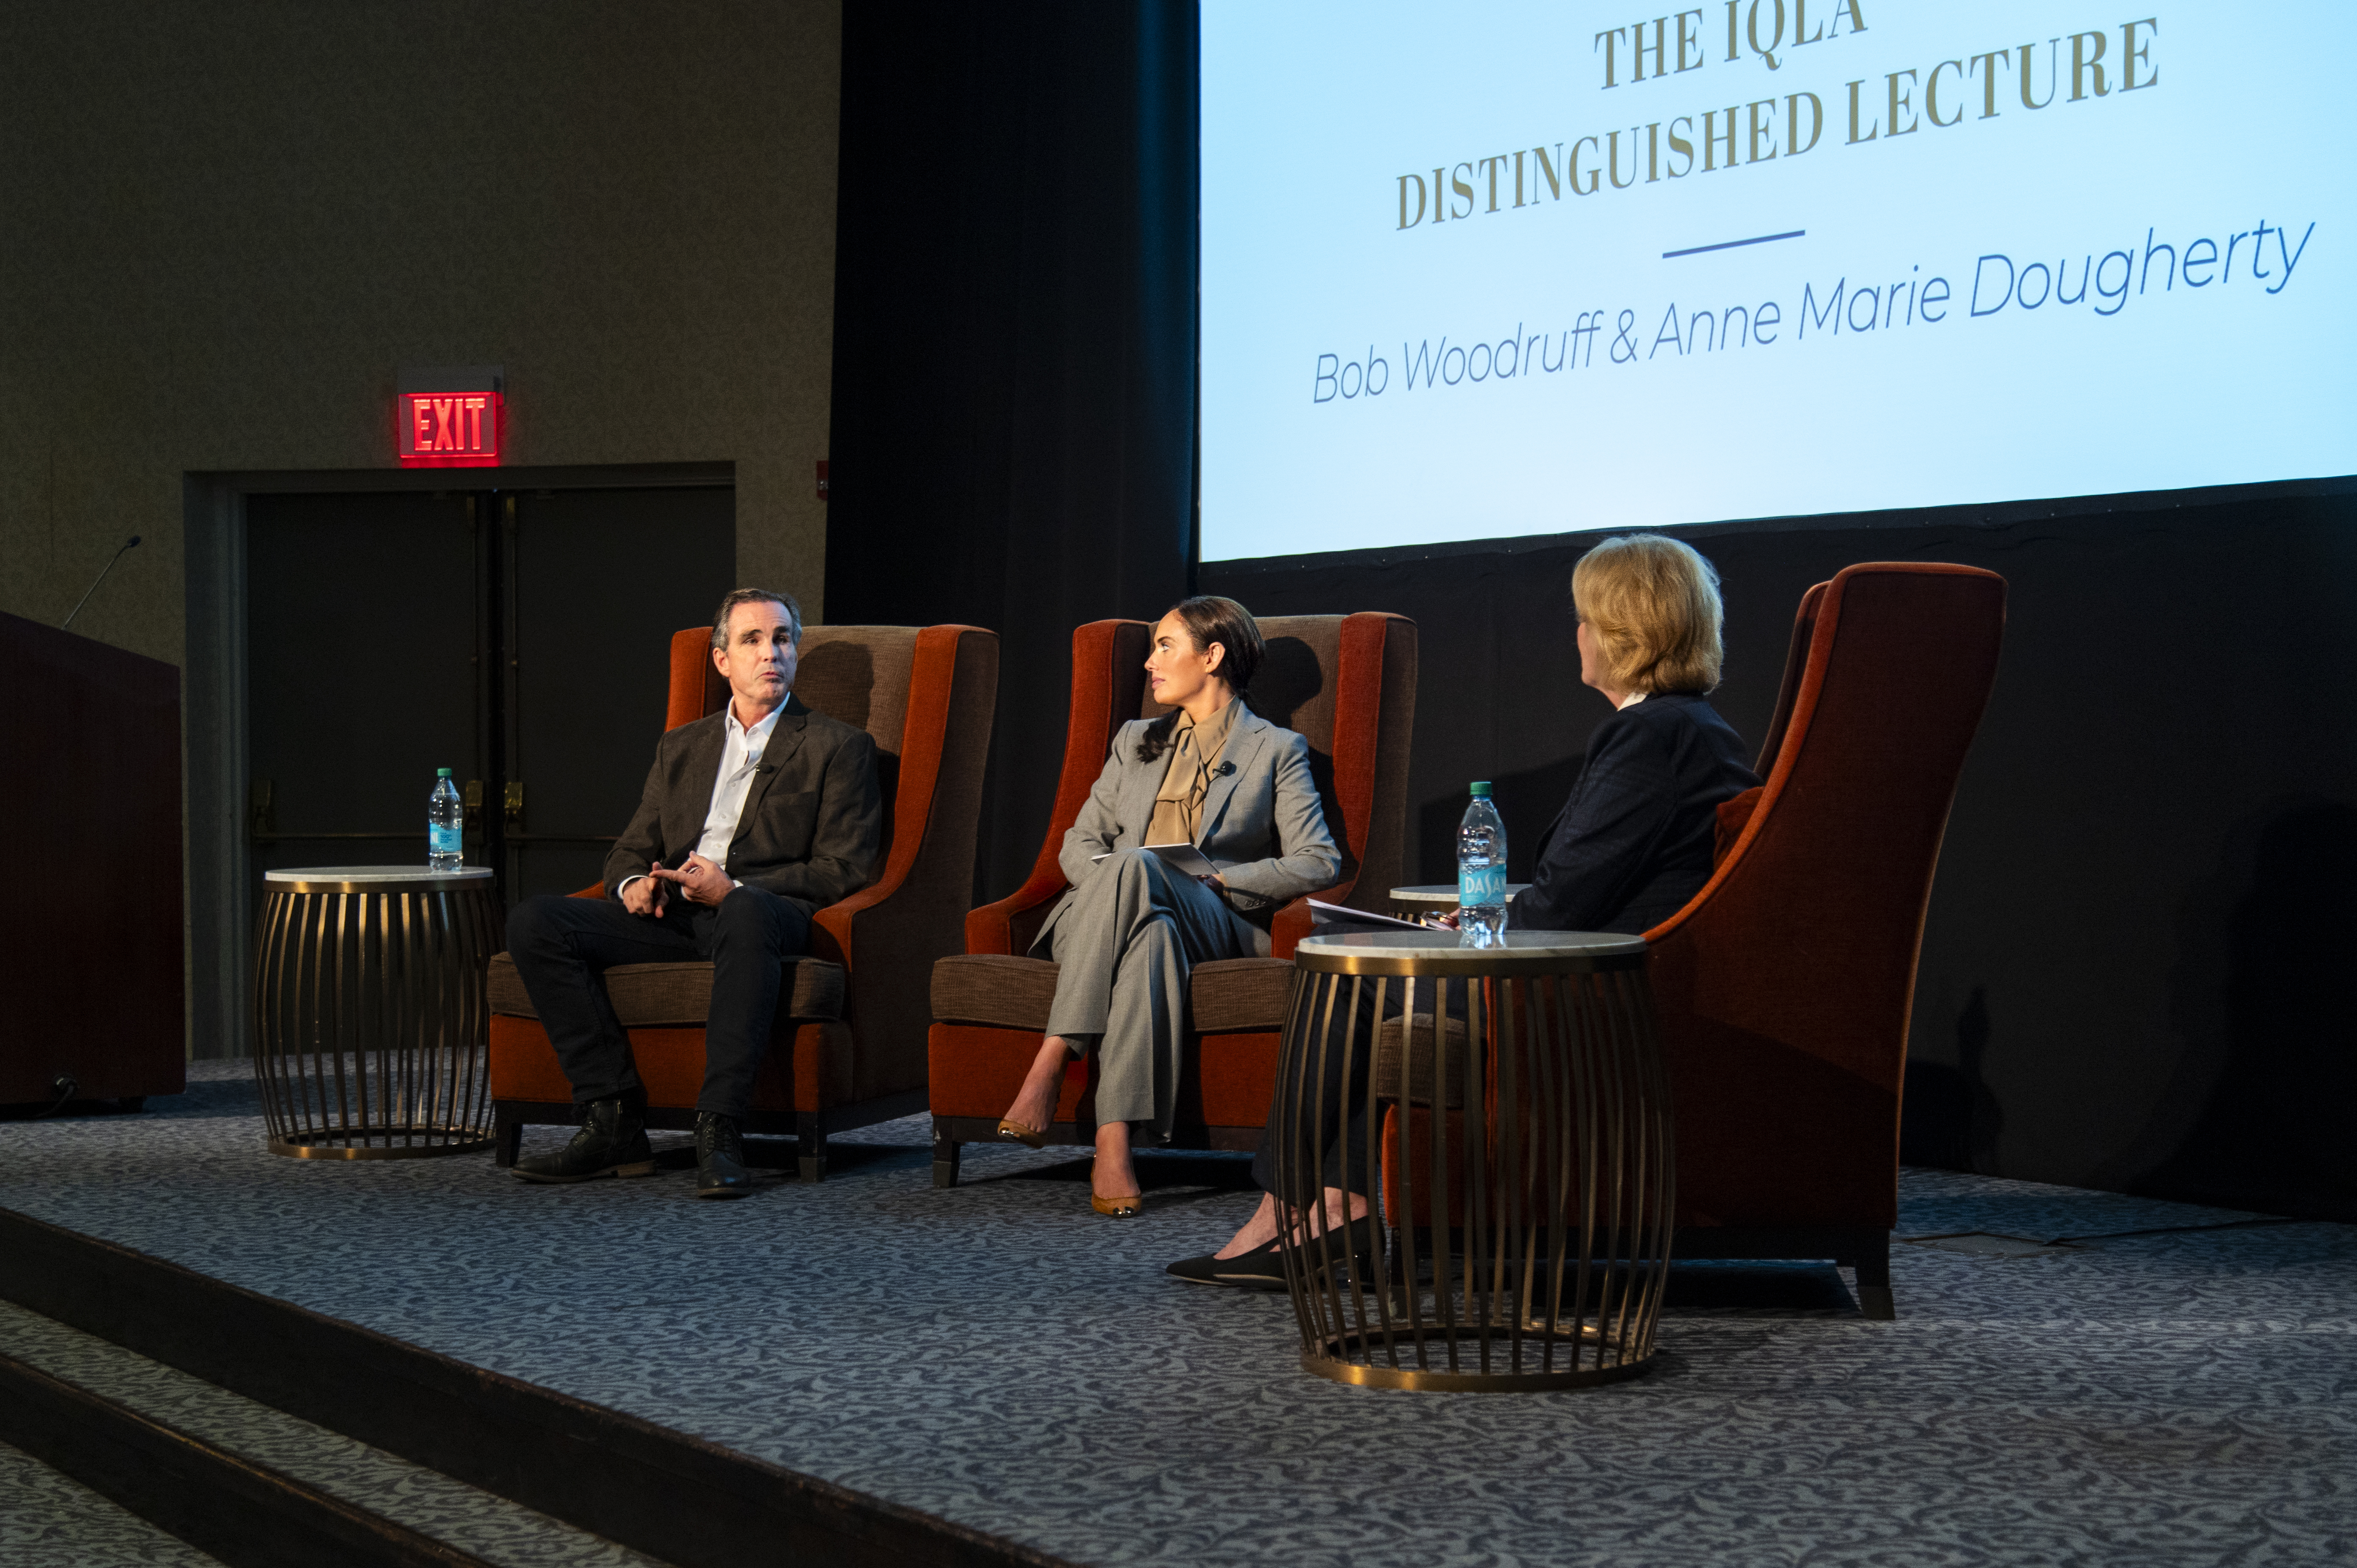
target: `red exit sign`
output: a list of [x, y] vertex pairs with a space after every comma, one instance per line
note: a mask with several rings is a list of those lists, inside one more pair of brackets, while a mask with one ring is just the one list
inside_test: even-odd
[[501, 459], [505, 404], [497, 367], [479, 367], [445, 371], [404, 371], [394, 413], [400, 465], [412, 467], [497, 466]]

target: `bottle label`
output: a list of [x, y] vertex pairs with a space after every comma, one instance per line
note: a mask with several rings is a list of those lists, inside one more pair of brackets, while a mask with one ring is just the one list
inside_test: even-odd
[[1484, 867], [1460, 867], [1458, 899], [1460, 907], [1486, 907], [1501, 905], [1505, 902], [1506, 873], [1502, 865]]
[[429, 854], [436, 855], [457, 855], [462, 854], [462, 828], [456, 826], [429, 825]]

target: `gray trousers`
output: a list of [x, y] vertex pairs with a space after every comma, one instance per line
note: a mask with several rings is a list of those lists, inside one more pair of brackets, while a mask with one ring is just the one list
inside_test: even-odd
[[1189, 969], [1194, 962], [1267, 954], [1270, 936], [1235, 913], [1212, 888], [1172, 870], [1160, 857], [1136, 847], [1109, 856], [1068, 897], [1049, 935], [1060, 972], [1047, 1032], [1077, 1046], [1098, 1037], [1097, 1122], [1145, 1123], [1159, 1142], [1168, 1141], [1174, 1118], [1186, 1028]]

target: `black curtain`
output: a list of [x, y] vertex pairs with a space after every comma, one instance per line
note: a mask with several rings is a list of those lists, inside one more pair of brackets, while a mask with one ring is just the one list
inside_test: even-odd
[[[1721, 571], [1727, 607], [1727, 679], [1713, 703], [1756, 747], [1772, 710], [1795, 607], [1806, 586], [1861, 560], [1945, 560], [1986, 566], [2009, 579], [2008, 626], [1996, 688], [1961, 780], [1932, 895], [1915, 997], [1901, 1142], [1906, 1162], [2325, 1219], [2357, 1220], [2348, 1107], [2357, 1103], [2357, 748], [2348, 671], [2357, 667], [2357, 486], [2332, 480], [2298, 493], [2138, 498], [1679, 529]], [[1567, 579], [1593, 536], [1563, 536], [1426, 550], [1203, 564], [1201, 584], [1268, 615], [1382, 608], [1420, 623], [1420, 699], [1411, 761], [1408, 868], [1421, 881], [1454, 880], [1453, 835], [1472, 779], [1491, 779], [1509, 831], [1511, 875], [1525, 878], [1537, 835], [1566, 796], [1606, 703], [1578, 683]]]
[[[1730, 661], [1721, 710], [1755, 741], [1768, 718], [1799, 593], [1859, 559], [1949, 559], [1994, 566], [2013, 583], [2007, 644], [1993, 707], [1966, 768], [1931, 908], [1911, 1040], [1905, 1142], [1910, 1162], [2342, 1219], [2357, 1219], [2345, 1119], [2357, 1082], [2347, 954], [2357, 942], [2357, 745], [2345, 672], [2357, 663], [2357, 514], [2346, 480], [2308, 491], [2152, 497], [1683, 529], [1725, 573]], [[1194, 5], [1046, 3], [970, 8], [887, 0], [845, 7], [827, 618], [835, 622], [975, 622], [1003, 635], [1002, 681], [976, 883], [983, 899], [1010, 892], [1037, 854], [1062, 749], [1071, 628], [1102, 616], [1153, 617], [1191, 586], [1196, 312], [1197, 17]], [[1421, 623], [1422, 696], [1411, 771], [1410, 875], [1444, 882], [1468, 779], [1497, 782], [1521, 875], [1537, 831], [1566, 792], [1602, 704], [1577, 684], [1566, 583], [1581, 538], [1201, 566], [1201, 585], [1270, 614], [1394, 609]]]
[[1197, 15], [1194, 4], [1060, 3], [977, 6], [885, 2], [845, 6], [825, 619], [837, 623], [977, 623], [1002, 635], [1001, 685], [977, 865], [977, 897], [1004, 897], [1027, 875], [1047, 823], [1064, 740], [1071, 628], [1106, 616], [1153, 618], [1188, 590], [1192, 550], [1196, 337]]

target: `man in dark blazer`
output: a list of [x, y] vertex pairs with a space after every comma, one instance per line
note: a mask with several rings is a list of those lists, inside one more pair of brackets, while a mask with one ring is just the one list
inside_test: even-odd
[[653, 1173], [653, 1157], [644, 1129], [645, 1094], [602, 978], [611, 964], [709, 960], [715, 967], [706, 1026], [706, 1071], [696, 1115], [697, 1197], [737, 1197], [751, 1190], [738, 1131], [773, 1024], [784, 958], [805, 951], [812, 913], [867, 886], [877, 871], [882, 815], [873, 738], [801, 704], [791, 694], [802, 628], [798, 607], [787, 596], [741, 588], [724, 598], [713, 624], [713, 659], [732, 692], [725, 710], [671, 730], [661, 740], [638, 810], [604, 865], [605, 899], [540, 896], [518, 905], [509, 918], [508, 949], [585, 1113], [581, 1130], [563, 1151], [517, 1162], [513, 1174], [530, 1182], [557, 1183]]

